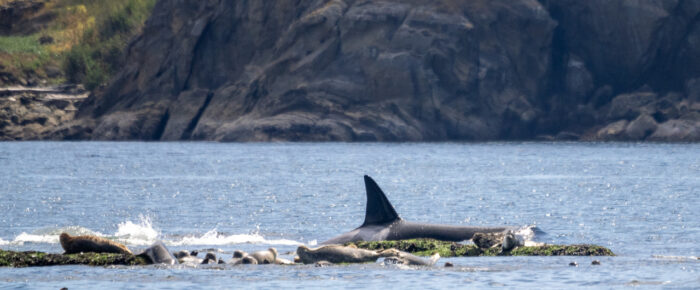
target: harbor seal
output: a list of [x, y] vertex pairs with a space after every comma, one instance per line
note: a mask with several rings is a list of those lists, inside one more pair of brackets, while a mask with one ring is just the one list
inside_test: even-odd
[[107, 253], [113, 253], [134, 255], [125, 245], [107, 239], [91, 235], [75, 236], [71, 236], [66, 233], [62, 233], [59, 238], [62, 247], [65, 251], [65, 254], [71, 254], [84, 252]]
[[146, 258], [150, 261], [151, 264], [167, 264], [171, 265], [178, 264], [178, 260], [172, 255], [165, 245], [160, 241], [156, 241], [152, 246], [148, 248], [142, 253], [137, 256], [140, 256]]
[[394, 249], [386, 250], [379, 252], [369, 250], [361, 249], [339, 245], [327, 245], [311, 249], [304, 245], [302, 245], [297, 248], [297, 254], [299, 257], [301, 262], [305, 264], [313, 264], [320, 261], [326, 261], [332, 263], [359, 263], [374, 262], [381, 257], [387, 257], [394, 256], [397, 254], [389, 250], [398, 251]]
[[241, 250], [235, 250], [233, 254], [233, 258], [239, 258], [237, 259], [243, 258], [243, 257], [248, 255], [247, 253]]
[[239, 259], [234, 259], [232, 262], [233, 265], [240, 265], [245, 264], [243, 265], [252, 264], [258, 264], [258, 262], [254, 257], [247, 255]]
[[390, 249], [395, 251], [386, 253], [384, 254], [387, 255], [391, 253], [395, 255], [390, 257], [385, 258], [385, 263], [399, 264], [403, 265], [420, 266], [431, 266], [435, 265], [440, 258], [439, 253], [435, 253], [427, 260], [416, 256], [409, 253], [396, 250]]
[[258, 251], [251, 254], [249, 255], [252, 257], [256, 259], [259, 265], [260, 264], [276, 264], [277, 257], [278, 253], [276, 249], [274, 248], [269, 248], [268, 250], [262, 251]]
[[202, 260], [201, 264], [216, 264], [217, 262], [217, 258], [215, 254], [210, 252], [208, 252], [205, 256], [204, 260]]

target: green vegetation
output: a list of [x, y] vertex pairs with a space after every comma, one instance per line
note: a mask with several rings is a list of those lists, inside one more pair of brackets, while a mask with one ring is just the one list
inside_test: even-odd
[[[45, 2], [43, 9], [30, 16], [25, 20], [44, 28], [30, 35], [0, 36], [0, 73], [12, 75], [15, 79], [32, 77], [45, 78], [55, 78], [54, 82], [66, 81], [83, 84], [91, 90], [105, 83], [119, 68], [123, 62], [123, 52], [129, 40], [139, 33], [145, 21], [149, 16], [156, 0], [57, 0]], [[47, 73], [49, 67], [55, 68], [53, 73]], [[42, 44], [41, 38], [48, 39]], [[59, 76], [54, 72], [58, 70]]]
[[104, 83], [117, 71], [123, 62], [123, 51], [128, 41], [138, 32], [149, 15], [156, 0], [97, 1], [81, 1], [83, 2], [99, 2], [97, 14], [102, 16], [93, 27], [88, 28], [84, 33], [80, 43], [72, 47], [66, 55], [64, 63], [64, 70], [69, 81], [84, 84], [91, 90]]
[[421, 256], [429, 256], [437, 252], [443, 257], [485, 256], [614, 256], [613, 252], [607, 248], [595, 245], [548, 245], [529, 247], [519, 247], [508, 252], [501, 252], [500, 248], [479, 249], [476, 245], [441, 241], [430, 239], [412, 239], [410, 240], [390, 241], [360, 242], [349, 243], [345, 245], [354, 245], [359, 248], [373, 250], [381, 250], [393, 248]]
[[60, 254], [50, 254], [39, 252], [17, 252], [0, 250], [0, 267], [21, 267], [44, 266], [67, 265], [85, 265], [96, 266], [119, 265], [147, 265], [148, 261], [144, 258], [139, 256], [108, 253], [88, 253], [64, 255]]

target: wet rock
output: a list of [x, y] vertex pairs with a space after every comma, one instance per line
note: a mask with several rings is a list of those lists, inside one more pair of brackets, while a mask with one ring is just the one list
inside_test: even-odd
[[626, 120], [622, 120], [611, 123], [598, 131], [595, 137], [599, 140], [617, 140], [621, 138], [626, 129], [629, 122]]
[[601, 262], [598, 260], [593, 260], [591, 263], [591, 265], [601, 265]]
[[646, 114], [641, 114], [638, 118], [631, 122], [629, 124], [625, 130], [626, 137], [630, 140], [644, 140], [648, 136], [655, 132], [658, 126], [658, 125], [654, 118]]
[[454, 264], [450, 262], [446, 262], [444, 265], [444, 267], [454, 267]]
[[653, 92], [635, 92], [637, 93], [622, 94], [617, 96], [612, 100], [608, 115], [608, 120], [617, 120], [622, 119], [633, 120], [638, 117], [642, 113], [651, 114], [655, 113], [653, 106], [648, 106], [657, 99], [657, 94]]
[[653, 141], [662, 141], [685, 142], [693, 142], [700, 141], [700, 122], [687, 120], [678, 120], [672, 120], [659, 124], [657, 130], [647, 139]]
[[578, 263], [576, 262], [571, 262], [570, 261], [569, 266], [577, 267], [578, 265]]
[[402, 251], [408, 252], [420, 256], [429, 256], [436, 252], [442, 257], [479, 256], [496, 256], [500, 255], [509, 256], [614, 256], [613, 252], [604, 247], [593, 245], [555, 245], [541, 244], [520, 246], [510, 251], [502, 251], [500, 247], [480, 248], [478, 246], [452, 242], [440, 241], [429, 239], [414, 239], [410, 240], [388, 241], [366, 242], [358, 242], [345, 244], [349, 246], [354, 245], [361, 249], [376, 250], [384, 250], [393, 248]]
[[654, 119], [658, 122], [664, 122], [669, 120], [678, 118], [680, 115], [678, 105], [681, 101], [682, 97], [679, 93], [672, 92], [655, 102], [654, 106], [655, 108], [655, 112], [653, 115]]

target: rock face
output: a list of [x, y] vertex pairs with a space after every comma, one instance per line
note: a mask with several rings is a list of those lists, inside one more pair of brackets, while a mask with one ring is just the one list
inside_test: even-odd
[[81, 103], [88, 97], [88, 93], [79, 88], [71, 87], [45, 88], [30, 88], [17, 87], [0, 89], [0, 141], [54, 139], [84, 139], [89, 138], [89, 134], [92, 127], [88, 120], [74, 121], [75, 116]]
[[128, 46], [127, 64], [105, 91], [80, 110], [83, 119], [96, 119], [92, 139], [260, 141], [401, 141], [531, 139], [537, 136], [581, 136], [585, 139], [607, 139], [610, 134], [598, 134], [605, 125], [615, 123], [613, 140], [664, 140], [697, 141], [697, 96], [700, 89], [700, 1], [692, 0], [540, 0], [444, 0], [378, 1], [326, 0], [304, 1], [159, 1], [141, 36]]
[[0, 5], [0, 35], [21, 34], [30, 34], [38, 31], [45, 22], [55, 15], [41, 15], [44, 19], [37, 21], [37, 19], [33, 19], [36, 15], [45, 5], [44, 1], [36, 0], [16, 0]]

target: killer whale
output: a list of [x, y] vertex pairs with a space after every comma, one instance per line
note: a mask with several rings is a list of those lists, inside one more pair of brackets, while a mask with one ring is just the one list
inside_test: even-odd
[[364, 175], [367, 199], [366, 211], [364, 223], [359, 227], [351, 231], [332, 238], [320, 244], [342, 244], [350, 242], [361, 241], [400, 240], [419, 238], [429, 238], [446, 241], [461, 241], [470, 240], [475, 233], [486, 233], [503, 232], [517, 229], [517, 227], [504, 226], [496, 227], [460, 226], [445, 225], [410, 222], [403, 220], [398, 214], [381, 189], [371, 177]]

